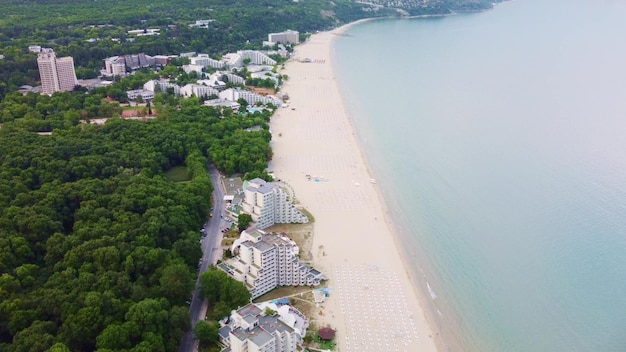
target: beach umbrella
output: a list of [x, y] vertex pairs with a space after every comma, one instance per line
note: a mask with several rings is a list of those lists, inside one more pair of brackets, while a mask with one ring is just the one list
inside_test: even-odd
[[335, 330], [332, 329], [328, 327], [327, 327], [319, 330], [318, 333], [319, 338], [325, 340], [330, 340], [334, 338], [335, 336]]

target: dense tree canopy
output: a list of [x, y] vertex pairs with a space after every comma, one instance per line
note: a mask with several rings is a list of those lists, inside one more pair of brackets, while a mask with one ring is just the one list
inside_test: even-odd
[[[201, 255], [198, 230], [208, 213], [212, 188], [206, 166], [208, 157], [224, 171], [263, 172], [270, 154], [268, 125], [269, 113], [222, 116], [214, 109], [201, 105], [198, 99], [177, 100], [174, 107], [159, 105], [159, 118], [145, 122], [112, 118], [103, 126], [80, 123], [85, 102], [94, 96], [98, 106], [107, 106], [96, 93], [58, 93], [51, 97], [11, 95], [2, 105], [7, 111], [20, 111], [11, 119], [6, 119], [0, 129], [0, 231], [0, 269], [0, 351], [90, 350], [174, 351], [184, 331], [189, 328], [188, 307], [184, 304], [193, 288], [196, 265]], [[220, 286], [229, 297], [220, 307], [226, 312], [250, 297], [231, 285]], [[182, 164], [188, 169], [191, 181], [173, 182], [163, 175], [166, 170]], [[37, 135], [41, 129], [51, 131], [52, 135]], [[245, 130], [253, 126], [263, 126], [259, 131]], [[28, 117], [28, 111], [39, 112]]]
[[201, 344], [205, 346], [209, 346], [217, 343], [219, 336], [219, 325], [213, 321], [209, 322], [202, 320], [195, 325], [194, 330], [194, 334]]
[[200, 276], [201, 290], [202, 297], [206, 298], [212, 308], [211, 314], [213, 319], [220, 319], [229, 314], [231, 310], [236, 309], [249, 303], [251, 297], [250, 293], [244, 284], [229, 277], [226, 273], [214, 267], [211, 267]]

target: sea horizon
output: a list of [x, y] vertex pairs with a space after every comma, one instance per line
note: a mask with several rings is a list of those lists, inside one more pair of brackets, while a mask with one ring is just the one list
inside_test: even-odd
[[[500, 350], [520, 351], [585, 350], [621, 351], [626, 345], [619, 333], [626, 322], [612, 311], [626, 308], [626, 301], [618, 295], [626, 285], [618, 274], [626, 265], [617, 248], [624, 248], [626, 237], [622, 228], [626, 206], [622, 199], [626, 185], [622, 167], [626, 164], [618, 134], [626, 129], [618, 116], [626, 110], [618, 97], [626, 92], [617, 64], [626, 57], [625, 49], [616, 49], [617, 38], [626, 33], [626, 26], [617, 24], [621, 14], [626, 14], [626, 5], [614, 3], [595, 4], [589, 0], [542, 2], [532, 0], [500, 3], [492, 11], [431, 18], [370, 20], [353, 25], [333, 41], [334, 69], [345, 104], [358, 135], [361, 148], [384, 196], [400, 245], [434, 330], [443, 339], [444, 349], [473, 351]], [[532, 20], [536, 28], [523, 27]]]

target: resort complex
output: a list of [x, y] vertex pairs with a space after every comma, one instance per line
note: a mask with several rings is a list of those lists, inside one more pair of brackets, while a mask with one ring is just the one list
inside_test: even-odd
[[308, 320], [301, 312], [287, 304], [283, 305], [265, 302], [267, 303], [255, 304], [251, 303], [233, 312], [219, 330], [219, 341], [226, 347], [220, 352], [293, 352], [298, 351], [304, 335], [309, 324]]
[[221, 263], [217, 266], [235, 279], [245, 284], [251, 294], [252, 298], [256, 298], [270, 291], [278, 286], [314, 286], [319, 285], [323, 277], [321, 272], [301, 263], [298, 257], [299, 247], [284, 234], [267, 233], [252, 227], [242, 232], [240, 238], [235, 241], [231, 248], [232, 253], [238, 253], [237, 256]]
[[244, 183], [244, 200], [242, 206], [243, 212], [250, 214], [259, 229], [264, 229], [278, 223], [308, 223], [308, 217], [296, 208], [286, 190], [277, 183], [271, 182], [267, 182], [258, 178], [248, 181], [247, 186]]

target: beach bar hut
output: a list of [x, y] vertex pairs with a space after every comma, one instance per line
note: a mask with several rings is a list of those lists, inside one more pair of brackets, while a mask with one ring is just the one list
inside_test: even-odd
[[332, 329], [328, 327], [324, 327], [326, 328], [321, 328], [318, 332], [318, 337], [321, 339], [326, 340], [330, 340], [334, 338], [335, 336], [335, 330]]

